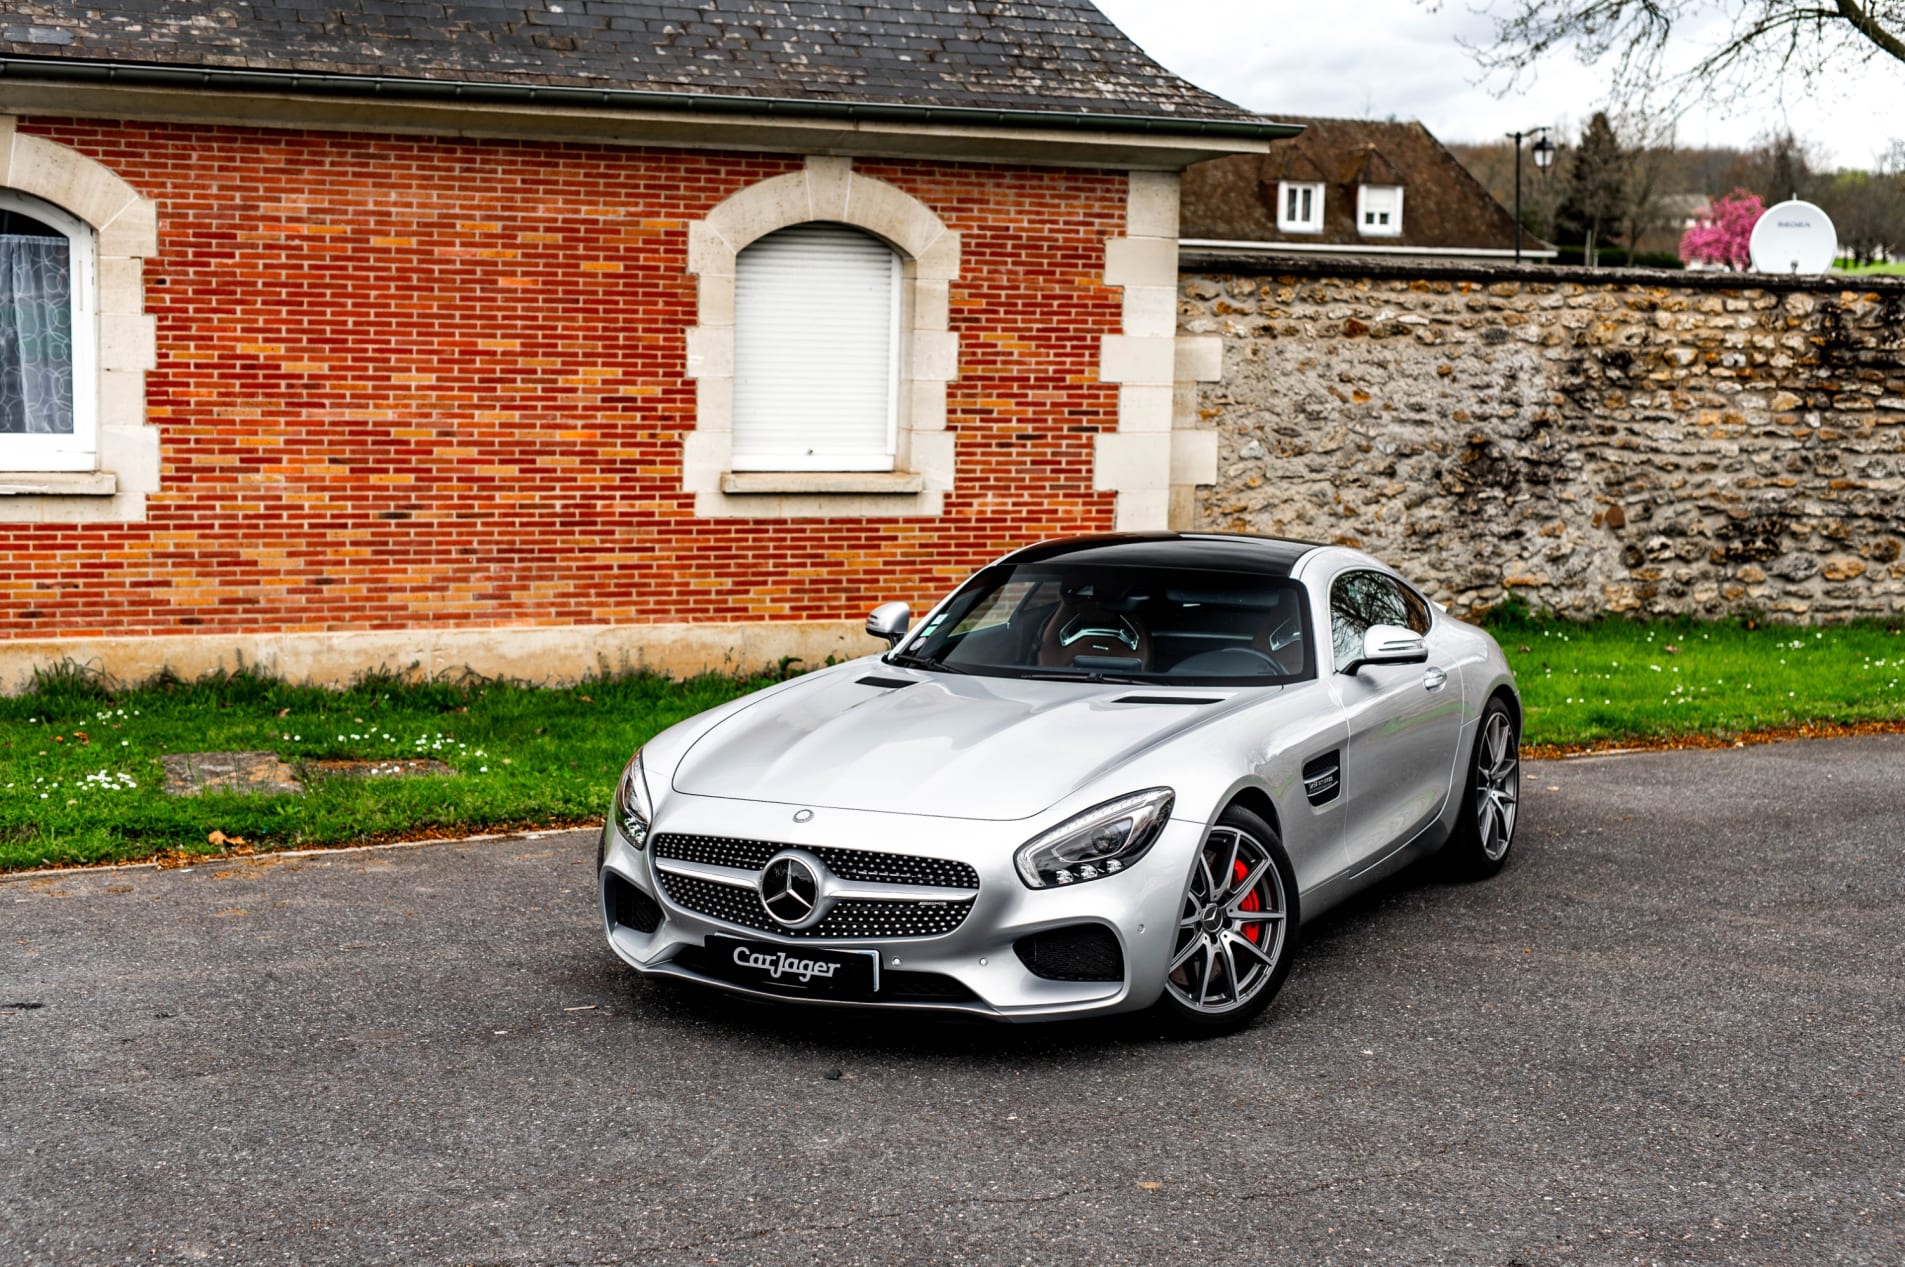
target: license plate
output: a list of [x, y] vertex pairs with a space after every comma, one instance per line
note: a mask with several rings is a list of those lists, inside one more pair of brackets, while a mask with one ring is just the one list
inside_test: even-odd
[[878, 992], [879, 954], [874, 951], [842, 950], [784, 946], [713, 935], [707, 937], [704, 945], [720, 975], [739, 984], [759, 987], [771, 991], [826, 997], [866, 997]]

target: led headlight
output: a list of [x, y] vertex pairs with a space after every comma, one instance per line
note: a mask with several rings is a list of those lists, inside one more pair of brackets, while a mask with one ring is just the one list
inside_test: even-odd
[[639, 749], [623, 772], [616, 788], [613, 810], [615, 824], [623, 838], [637, 851], [645, 848], [652, 818], [652, 809], [647, 792]]
[[1015, 863], [1024, 883], [1035, 889], [1068, 885], [1119, 873], [1140, 859], [1160, 833], [1175, 799], [1172, 788], [1154, 788], [1096, 806], [1064, 822], [1026, 843], [1016, 852]]

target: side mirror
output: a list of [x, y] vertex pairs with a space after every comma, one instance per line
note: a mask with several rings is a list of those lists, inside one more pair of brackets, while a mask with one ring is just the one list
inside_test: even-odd
[[910, 606], [903, 602], [890, 602], [881, 605], [873, 610], [866, 619], [865, 630], [869, 636], [885, 639], [890, 648], [897, 645], [905, 635], [910, 625]]
[[1355, 674], [1366, 665], [1401, 665], [1427, 662], [1428, 654], [1423, 636], [1400, 626], [1377, 624], [1369, 627], [1364, 635], [1361, 655], [1340, 671]]

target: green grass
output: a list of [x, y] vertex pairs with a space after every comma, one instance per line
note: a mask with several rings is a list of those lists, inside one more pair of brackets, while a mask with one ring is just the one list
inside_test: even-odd
[[1525, 707], [1524, 742], [1565, 747], [1696, 737], [1721, 738], [1819, 724], [1905, 723], [1905, 638], [1898, 626], [1869, 622], [1813, 628], [1737, 620], [1719, 622], [1602, 620], [1589, 625], [1510, 613], [1488, 622], [1516, 672]]
[[[40, 676], [32, 693], [0, 700], [0, 870], [220, 851], [211, 833], [261, 849], [577, 822], [600, 816], [627, 755], [666, 725], [769, 683], [711, 676], [680, 683], [644, 674], [605, 678], [558, 690], [497, 683], [414, 683], [378, 676], [341, 693], [241, 672], [187, 684], [172, 680], [114, 691], [83, 670], [67, 665]], [[1905, 725], [1905, 636], [1897, 626], [1863, 623], [1814, 629], [1743, 621], [1570, 623], [1509, 609], [1489, 621], [1517, 673], [1525, 704], [1527, 744], [1566, 747], [1735, 736], [1821, 723]], [[300, 796], [217, 792], [178, 798], [163, 792], [162, 753], [270, 750], [303, 772], [308, 791]], [[304, 764], [331, 759], [387, 760], [431, 756], [452, 767], [453, 775], [398, 779], [322, 773]]]
[[1853, 274], [1905, 275], [1905, 263], [1893, 262], [1859, 265], [1835, 263], [1832, 271]]
[[[40, 676], [35, 691], [0, 701], [0, 869], [134, 859], [175, 851], [218, 852], [208, 839], [214, 831], [257, 848], [280, 848], [466, 829], [570, 822], [600, 816], [627, 756], [654, 733], [681, 719], [768, 683], [712, 676], [678, 683], [648, 674], [606, 678], [556, 690], [491, 683], [407, 683], [394, 677], [368, 679], [341, 693], [240, 672], [191, 683], [165, 682], [114, 692], [82, 670], [67, 666]], [[162, 753], [271, 750], [292, 764], [327, 759], [436, 758], [454, 769], [454, 776], [383, 778], [311, 772], [304, 796], [213, 792], [181, 798], [163, 792]]]

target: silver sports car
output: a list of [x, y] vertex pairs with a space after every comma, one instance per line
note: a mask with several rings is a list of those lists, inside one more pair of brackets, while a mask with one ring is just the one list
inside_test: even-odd
[[911, 629], [904, 604], [879, 607], [866, 624], [891, 650], [798, 677], [685, 721], [649, 741], [626, 766], [603, 835], [599, 893], [610, 947], [636, 970], [774, 999], [945, 1010], [1019, 1021], [1156, 1008], [1177, 1027], [1200, 1032], [1242, 1026], [1270, 1001], [1289, 969], [1302, 922], [1413, 859], [1439, 849], [1458, 871], [1486, 876], [1504, 865], [1518, 818], [1520, 704], [1510, 667], [1488, 633], [1452, 618], [1380, 561], [1353, 549], [1238, 536], [1165, 533], [1064, 539], [1016, 551], [978, 572]]

